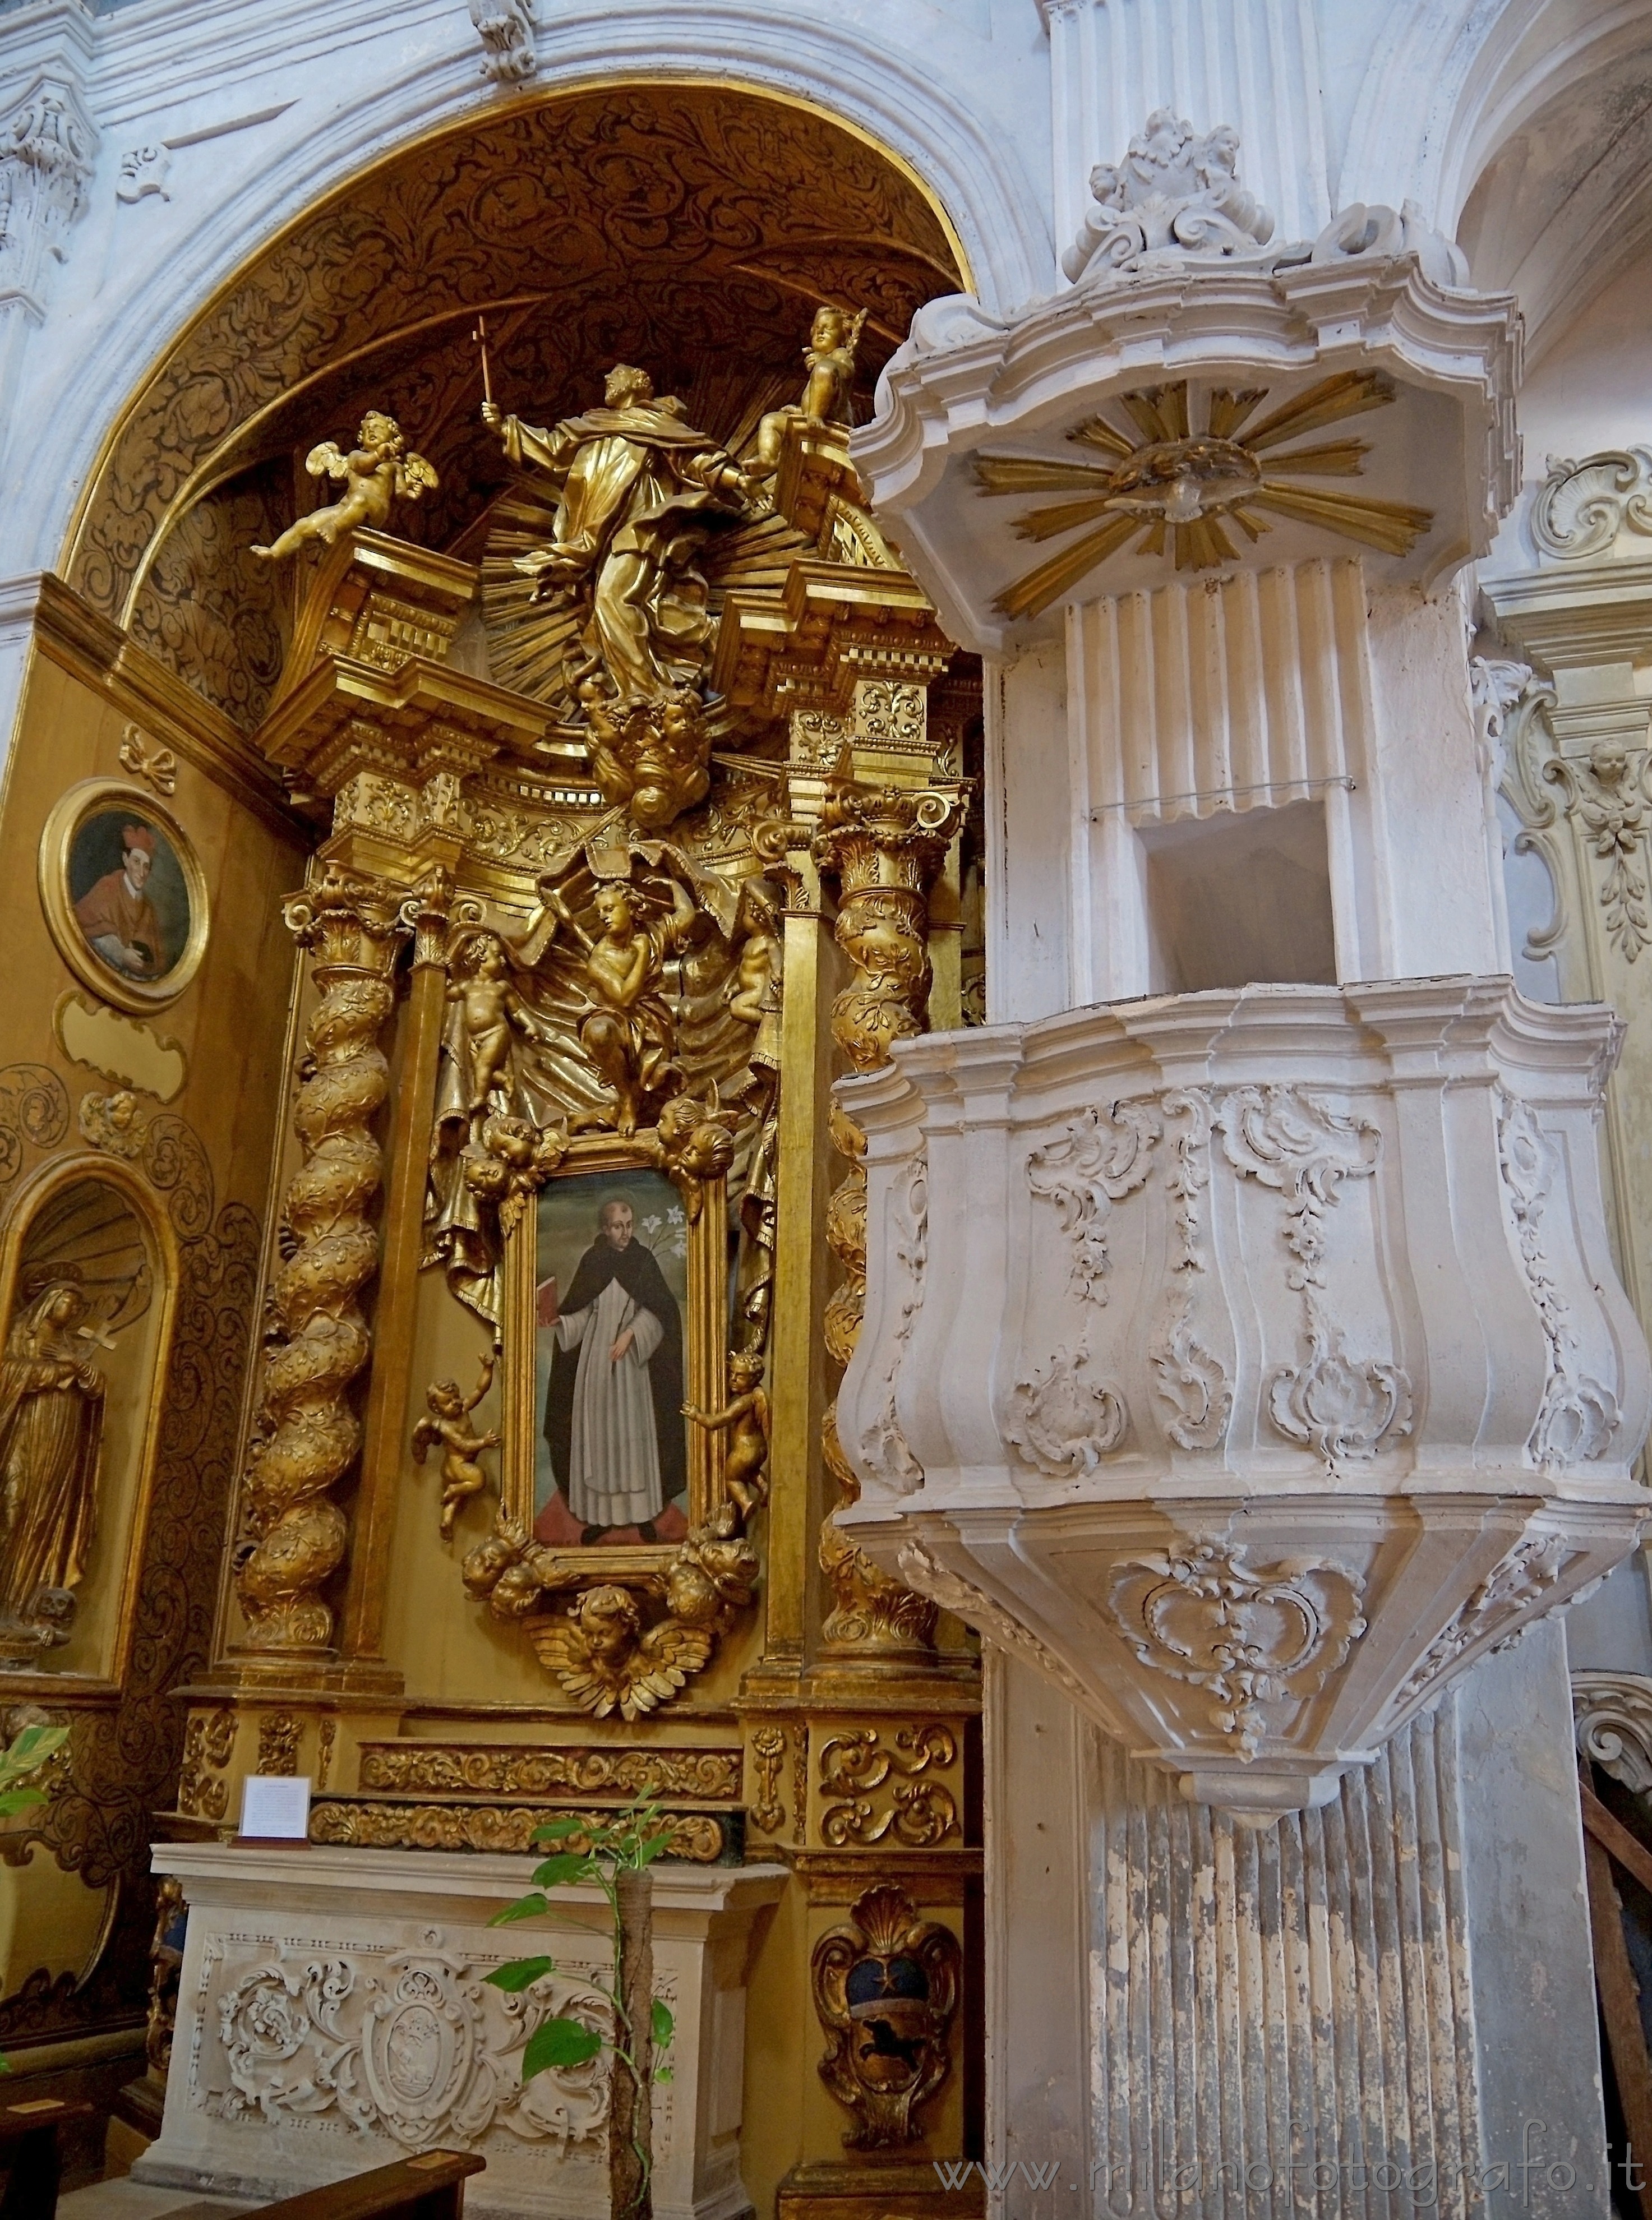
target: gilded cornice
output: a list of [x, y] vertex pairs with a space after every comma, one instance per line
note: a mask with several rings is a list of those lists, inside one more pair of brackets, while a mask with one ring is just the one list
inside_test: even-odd
[[96, 610], [55, 574], [40, 573], [34, 613], [34, 644], [55, 665], [108, 697], [113, 706], [157, 734], [183, 758], [278, 832], [307, 840], [308, 834], [289, 804], [277, 776], [234, 725], [155, 657]]

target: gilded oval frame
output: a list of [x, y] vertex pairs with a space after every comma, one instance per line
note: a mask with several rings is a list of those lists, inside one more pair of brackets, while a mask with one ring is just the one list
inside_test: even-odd
[[[78, 782], [62, 794], [46, 819], [38, 854], [38, 885], [41, 906], [53, 944], [77, 980], [102, 1001], [139, 1016], [171, 1005], [189, 988], [199, 970], [209, 934], [209, 901], [205, 875], [192, 843], [175, 814], [146, 790], [124, 779], [95, 777]], [[103, 809], [126, 812], [165, 832], [182, 876], [189, 907], [189, 926], [182, 951], [163, 977], [146, 982], [117, 972], [97, 957], [84, 934], [71, 894], [70, 865], [74, 842], [89, 817]]]

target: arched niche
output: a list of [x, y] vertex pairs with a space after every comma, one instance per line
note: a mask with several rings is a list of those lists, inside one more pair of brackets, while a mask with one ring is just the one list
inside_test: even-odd
[[[31, 1350], [79, 1352], [103, 1380], [94, 1513], [66, 1639], [42, 1648], [34, 1666], [10, 1657], [0, 1673], [0, 1706], [13, 1685], [34, 1692], [48, 1675], [71, 1692], [76, 1683], [119, 1684], [129, 1650], [152, 1479], [162, 1424], [161, 1390], [171, 1337], [178, 1280], [177, 1238], [141, 1180], [119, 1159], [87, 1154], [52, 1162], [16, 1197], [0, 1240], [0, 1594], [3, 1594], [5, 1560], [16, 1546], [10, 1527], [13, 1460], [20, 1472], [37, 1444], [26, 1429], [19, 1431], [19, 1381]], [[83, 1313], [59, 1331], [41, 1313], [53, 1288], [78, 1289]]]
[[169, 349], [123, 411], [90, 479], [65, 565], [72, 584], [246, 728], [269, 705], [290, 635], [296, 573], [263, 564], [247, 551], [313, 502], [302, 458], [321, 439], [348, 439], [367, 406], [388, 409], [441, 476], [437, 494], [397, 510], [396, 532], [467, 558], [478, 553], [488, 508], [508, 483], [498, 443], [480, 424], [477, 316], [488, 318], [496, 397], [536, 422], [591, 405], [613, 362], [638, 361], [714, 435], [736, 441], [764, 408], [795, 396], [809, 315], [822, 298], [869, 310], [860, 356], [865, 413], [877, 373], [925, 300], [969, 284], [963, 257], [944, 213], [897, 157], [816, 108], [741, 86], [677, 81], [589, 84], [489, 113], [403, 147], [323, 200], [242, 265]]
[[[53, 1286], [76, 1286], [86, 1307], [65, 1336], [103, 1378], [93, 1527], [66, 1640], [42, 1649], [32, 1666], [12, 1658], [0, 1673], [0, 1737], [34, 1716], [70, 1724], [72, 1740], [58, 1762], [72, 1787], [104, 1730], [97, 1717], [116, 1706], [128, 1663], [163, 1415], [160, 1392], [171, 1344], [179, 1280], [177, 1238], [142, 1180], [122, 1160], [84, 1152], [51, 1161], [14, 1198], [0, 1234], [0, 1490], [6, 1489], [18, 1442], [16, 1386], [30, 1319]], [[113, 1934], [122, 1881], [87, 1874], [53, 1846], [56, 1831], [38, 1808], [0, 1822], [0, 2013], [27, 2025], [30, 2012], [94, 1980]], [[0, 1494], [0, 1586], [12, 1547], [9, 1506]]]

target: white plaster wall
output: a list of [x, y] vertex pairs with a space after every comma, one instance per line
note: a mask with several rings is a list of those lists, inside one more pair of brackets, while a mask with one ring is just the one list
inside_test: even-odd
[[1575, 322], [1570, 324], [1529, 377], [1521, 396], [1520, 411], [1528, 477], [1542, 477], [1548, 456], [1580, 457], [1652, 441], [1652, 255], [1643, 257], [1611, 283]]

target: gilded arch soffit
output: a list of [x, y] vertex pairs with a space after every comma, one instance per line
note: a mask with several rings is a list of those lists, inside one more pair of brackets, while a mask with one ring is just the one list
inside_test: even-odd
[[473, 327], [478, 309], [489, 315], [496, 392], [545, 419], [587, 405], [608, 364], [635, 359], [692, 399], [708, 428], [726, 433], [795, 382], [801, 315], [820, 296], [870, 308], [862, 363], [870, 385], [922, 301], [967, 282], [950, 228], [924, 190], [891, 156], [820, 111], [750, 90], [705, 83], [638, 83], [598, 86], [497, 112], [404, 149], [323, 201], [260, 252], [206, 305], [146, 379], [109, 438], [72, 539], [65, 573], [84, 599], [117, 621], [129, 621], [165, 539], [204, 498], [268, 474], [323, 432], [345, 431], [367, 401], [396, 415], [442, 472], [443, 498], [424, 505], [413, 528], [429, 545], [452, 546], [504, 484], [496, 446], [480, 427]]

